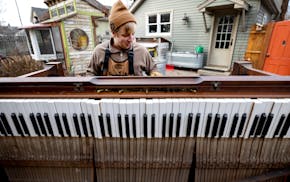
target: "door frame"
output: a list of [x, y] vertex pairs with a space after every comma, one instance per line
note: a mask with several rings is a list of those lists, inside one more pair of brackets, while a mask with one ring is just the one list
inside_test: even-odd
[[235, 24], [233, 28], [233, 32], [235, 32], [233, 39], [232, 48], [232, 49], [229, 56], [230, 58], [229, 65], [227, 65], [227, 69], [230, 70], [232, 63], [233, 54], [235, 46], [237, 34], [238, 32], [238, 28], [240, 21], [240, 11], [235, 11], [233, 8], [231, 11], [225, 10], [225, 12], [218, 12], [214, 14], [213, 15], [212, 21], [211, 24], [211, 28], [209, 42], [208, 53], [206, 65], [210, 62], [212, 50], [212, 44], [216, 43], [215, 42], [215, 40], [213, 40], [214, 35], [215, 31], [215, 23], [217, 20], [217, 16], [230, 15], [231, 15], [235, 16], [236, 22], [235, 20]]

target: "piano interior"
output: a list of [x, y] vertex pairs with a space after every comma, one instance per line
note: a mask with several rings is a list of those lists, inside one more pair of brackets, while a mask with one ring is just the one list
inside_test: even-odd
[[44, 71], [13, 78], [0, 78], [0, 178], [2, 182], [61, 181], [101, 182], [156, 181], [177, 182], [275, 181], [289, 181], [290, 164], [290, 77], [275, 75], [253, 69], [246, 62], [237, 62], [234, 66], [231, 76], [169, 77], [65, 77], [57, 64]]

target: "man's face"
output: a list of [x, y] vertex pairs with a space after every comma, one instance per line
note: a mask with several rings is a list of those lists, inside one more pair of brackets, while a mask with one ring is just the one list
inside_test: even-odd
[[127, 49], [131, 48], [132, 43], [135, 41], [135, 35], [134, 37], [135, 31], [135, 26], [132, 28], [131, 26], [128, 30], [128, 27], [123, 26], [121, 27], [120, 27], [119, 31], [115, 33], [113, 33], [114, 41], [114, 46], [120, 49]]

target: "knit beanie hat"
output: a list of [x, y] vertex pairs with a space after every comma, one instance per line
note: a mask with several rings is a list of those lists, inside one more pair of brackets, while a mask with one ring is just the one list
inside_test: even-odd
[[109, 18], [110, 27], [113, 32], [118, 28], [124, 24], [130, 22], [135, 22], [136, 24], [136, 20], [134, 16], [129, 11], [126, 7], [121, 1], [122, 0], [117, 0], [117, 1], [112, 7]]

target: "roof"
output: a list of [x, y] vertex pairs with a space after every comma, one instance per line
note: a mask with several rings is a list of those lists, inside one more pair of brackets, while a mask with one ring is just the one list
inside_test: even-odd
[[37, 17], [39, 22], [46, 20], [50, 18], [49, 15], [49, 10], [45, 8], [43, 8], [31, 7], [31, 15], [30, 20], [32, 21], [35, 16]]

